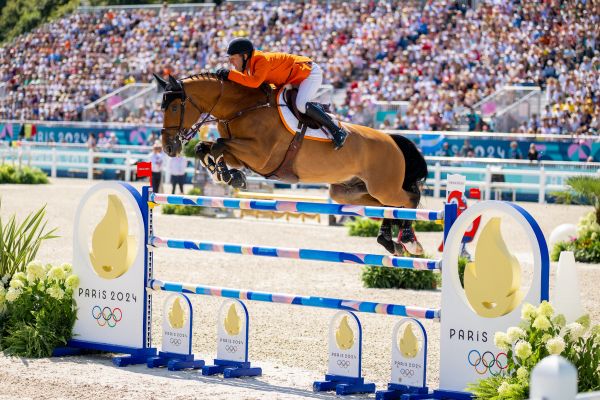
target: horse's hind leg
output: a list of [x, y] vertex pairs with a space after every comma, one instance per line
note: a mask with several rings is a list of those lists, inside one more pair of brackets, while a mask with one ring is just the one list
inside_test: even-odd
[[[363, 205], [372, 206], [385, 206], [369, 194], [363, 181], [355, 177], [353, 180], [339, 184], [331, 184], [329, 192], [331, 198], [337, 202], [343, 204]], [[412, 254], [422, 254], [422, 248], [420, 253], [410, 251], [413, 249], [407, 245], [404, 246], [398, 242], [394, 242], [392, 235], [392, 226], [408, 222], [410, 227], [411, 221], [405, 221], [385, 218], [382, 222], [377, 238], [377, 242], [385, 248], [389, 253], [399, 255], [403, 253], [405, 249]], [[403, 226], [400, 226], [401, 234]]]
[[372, 206], [382, 206], [382, 204], [376, 199], [370, 195], [363, 181], [357, 178], [354, 178], [349, 181], [337, 184], [330, 184], [329, 195], [333, 200], [341, 204], [361, 205]]
[[[420, 199], [420, 195], [403, 189], [404, 169], [393, 170], [381, 168], [373, 170], [370, 170], [363, 179], [370, 195], [386, 206], [396, 207], [417, 208]], [[400, 256], [406, 251], [414, 255], [423, 255], [423, 249], [412, 230], [411, 221], [397, 220], [384, 220], [378, 238], [378, 242], [390, 252]], [[391, 229], [393, 225], [398, 225], [400, 229], [399, 242], [394, 242], [391, 238]], [[396, 165], [404, 165], [404, 161], [402, 156], [402, 160], [398, 159]], [[410, 234], [403, 235], [404, 232], [408, 233], [410, 230]]]

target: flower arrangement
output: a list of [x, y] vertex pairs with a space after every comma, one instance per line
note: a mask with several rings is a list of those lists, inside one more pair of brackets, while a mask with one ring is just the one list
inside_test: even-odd
[[72, 266], [66, 263], [59, 266], [45, 265], [35, 260], [27, 265], [24, 272], [17, 272], [11, 277], [5, 275], [0, 282], [0, 347], [6, 354], [30, 357], [46, 357], [51, 355], [54, 348], [66, 345], [72, 334], [72, 329], [76, 319], [76, 307], [72, 294], [79, 284], [79, 278], [72, 274]]
[[582, 316], [575, 322], [567, 324], [563, 314], [555, 315], [554, 310], [550, 303], [543, 301], [538, 308], [530, 304], [525, 304], [521, 312], [522, 322], [519, 327], [511, 327], [505, 332], [496, 332], [494, 339], [495, 345], [507, 354], [508, 364], [504, 375], [487, 378], [469, 386], [469, 390], [479, 399], [502, 400], [512, 400], [527, 399], [529, 394], [529, 380], [531, 372], [537, 363], [547, 356], [555, 354], [563, 356], [573, 364], [578, 370], [578, 392], [600, 390], [600, 325], [591, 327], [589, 315]]

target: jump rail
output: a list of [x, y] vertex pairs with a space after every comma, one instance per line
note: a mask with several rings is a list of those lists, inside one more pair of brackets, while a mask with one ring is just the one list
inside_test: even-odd
[[349, 216], [360, 216], [376, 218], [435, 221], [444, 219], [444, 211], [382, 207], [350, 205], [329, 203], [317, 203], [297, 201], [242, 199], [218, 197], [173, 195], [149, 193], [149, 202], [157, 204], [167, 204], [206, 207], [211, 207], [246, 210], [278, 211]]
[[334, 298], [307, 296], [288, 294], [263, 292], [201, 285], [176, 282], [168, 282], [154, 279], [149, 282], [148, 287], [152, 289], [180, 293], [186, 293], [219, 297], [275, 303], [298, 305], [302, 306], [332, 309], [409, 317], [435, 320], [439, 320], [440, 314], [440, 309], [430, 309], [418, 307], [365, 301], [349, 300]]
[[441, 270], [441, 260], [418, 258], [402, 257], [374, 254], [311, 249], [256, 246], [240, 244], [200, 241], [152, 236], [149, 239], [149, 245], [155, 248], [169, 248], [223, 253], [269, 257], [296, 259], [339, 263], [356, 264], [420, 270]]

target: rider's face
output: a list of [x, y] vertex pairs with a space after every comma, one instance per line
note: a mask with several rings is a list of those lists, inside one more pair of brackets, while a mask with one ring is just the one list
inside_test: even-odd
[[242, 72], [243, 58], [243, 56], [239, 54], [236, 54], [229, 56], [229, 61], [236, 70]]

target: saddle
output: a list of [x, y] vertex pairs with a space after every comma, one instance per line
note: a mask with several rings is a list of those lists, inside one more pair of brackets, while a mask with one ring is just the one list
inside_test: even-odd
[[[298, 93], [298, 88], [293, 88], [291, 89], [284, 89], [284, 93], [283, 97], [286, 105], [292, 112], [302, 125], [306, 125], [309, 129], [319, 129], [324, 130], [321, 124], [309, 117], [302, 113], [300, 113], [296, 106], [296, 100]], [[330, 113], [331, 112], [329, 104], [325, 104], [319, 103], [326, 113]]]
[[[307, 128], [314, 129], [320, 129], [327, 133], [324, 127], [316, 121], [302, 113], [296, 107], [296, 97], [298, 97], [298, 89], [293, 88], [291, 89], [284, 89], [283, 96], [284, 103], [292, 112], [299, 122], [296, 132], [280, 164], [271, 172], [263, 176], [268, 179], [274, 179], [288, 183], [296, 183], [300, 180], [294, 171], [293, 164], [296, 157], [301, 148]], [[326, 112], [330, 112], [329, 104], [321, 104]]]

